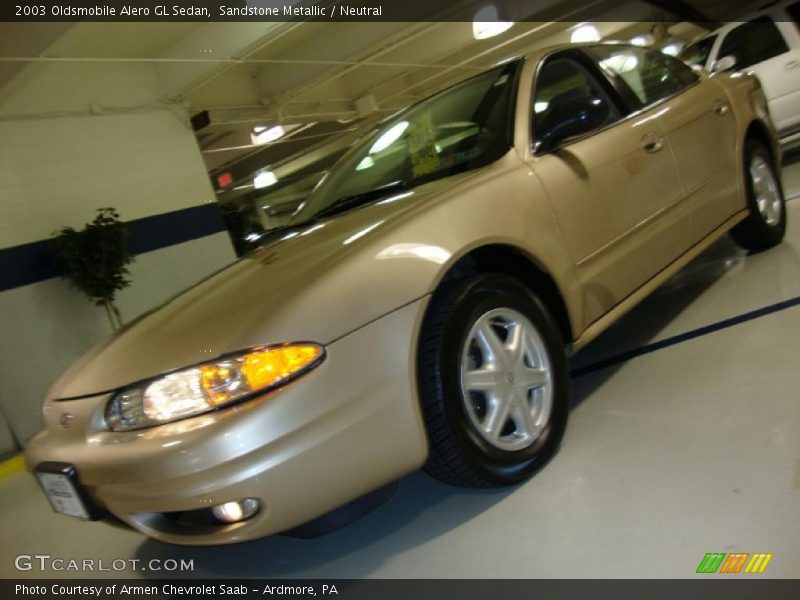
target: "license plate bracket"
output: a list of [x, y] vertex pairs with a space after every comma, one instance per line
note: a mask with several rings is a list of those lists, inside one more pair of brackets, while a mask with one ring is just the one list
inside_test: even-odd
[[73, 465], [66, 463], [46, 461], [37, 465], [35, 469], [35, 476], [54, 512], [85, 520], [99, 520], [105, 515], [105, 511], [94, 503], [88, 496], [85, 489], [80, 482], [77, 471]]

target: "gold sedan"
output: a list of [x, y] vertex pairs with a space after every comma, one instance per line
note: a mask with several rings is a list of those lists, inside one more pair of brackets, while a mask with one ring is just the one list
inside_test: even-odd
[[781, 242], [787, 224], [779, 172], [781, 157], [760, 83], [748, 74], [706, 76], [659, 52], [631, 46], [593, 44], [550, 48], [501, 65], [396, 114], [354, 145], [300, 205], [288, 226], [267, 236], [261, 248], [141, 318], [82, 357], [51, 389], [43, 407], [47, 428], [28, 444], [26, 458], [56, 511], [88, 520], [111, 514], [149, 536], [182, 545], [230, 543], [286, 531], [306, 536], [333, 528], [385, 499], [387, 485], [420, 466], [447, 484], [482, 487], [511, 485], [527, 479], [553, 456], [563, 435], [569, 410], [567, 355], [581, 348], [727, 231], [746, 249], [762, 250]]

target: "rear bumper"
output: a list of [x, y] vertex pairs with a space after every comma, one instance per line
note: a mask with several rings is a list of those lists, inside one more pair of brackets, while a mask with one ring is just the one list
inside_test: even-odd
[[[289, 530], [381, 486], [421, 466], [427, 457], [427, 441], [417, 399], [414, 371], [417, 328], [427, 300], [423, 299], [400, 309], [327, 346], [327, 358], [320, 366], [285, 388], [230, 409], [147, 430], [119, 433], [106, 431], [101, 412], [108, 399], [106, 395], [47, 404], [45, 411], [49, 428], [31, 440], [25, 452], [30, 469], [46, 460], [73, 464], [90, 496], [120, 519], [153, 538], [172, 543], [207, 545], [242, 541]], [[232, 525], [180, 526], [160, 513], [201, 509], [243, 498], [259, 498], [263, 509], [251, 519]], [[73, 413], [73, 425], [66, 431], [56, 425], [63, 412]]]

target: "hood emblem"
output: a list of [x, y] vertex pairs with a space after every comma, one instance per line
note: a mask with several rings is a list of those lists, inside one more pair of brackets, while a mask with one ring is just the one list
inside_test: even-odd
[[59, 419], [59, 425], [62, 429], [66, 429], [70, 427], [74, 418], [73, 414], [69, 413], [62, 413]]

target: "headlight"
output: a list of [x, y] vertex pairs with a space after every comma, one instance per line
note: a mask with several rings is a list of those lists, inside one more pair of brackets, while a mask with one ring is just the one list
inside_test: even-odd
[[123, 389], [114, 396], [106, 408], [106, 420], [113, 431], [125, 431], [149, 427], [197, 415], [244, 400], [256, 393], [262, 393], [286, 383], [319, 364], [324, 356], [324, 349], [317, 344], [303, 343], [257, 348], [184, 369]]

